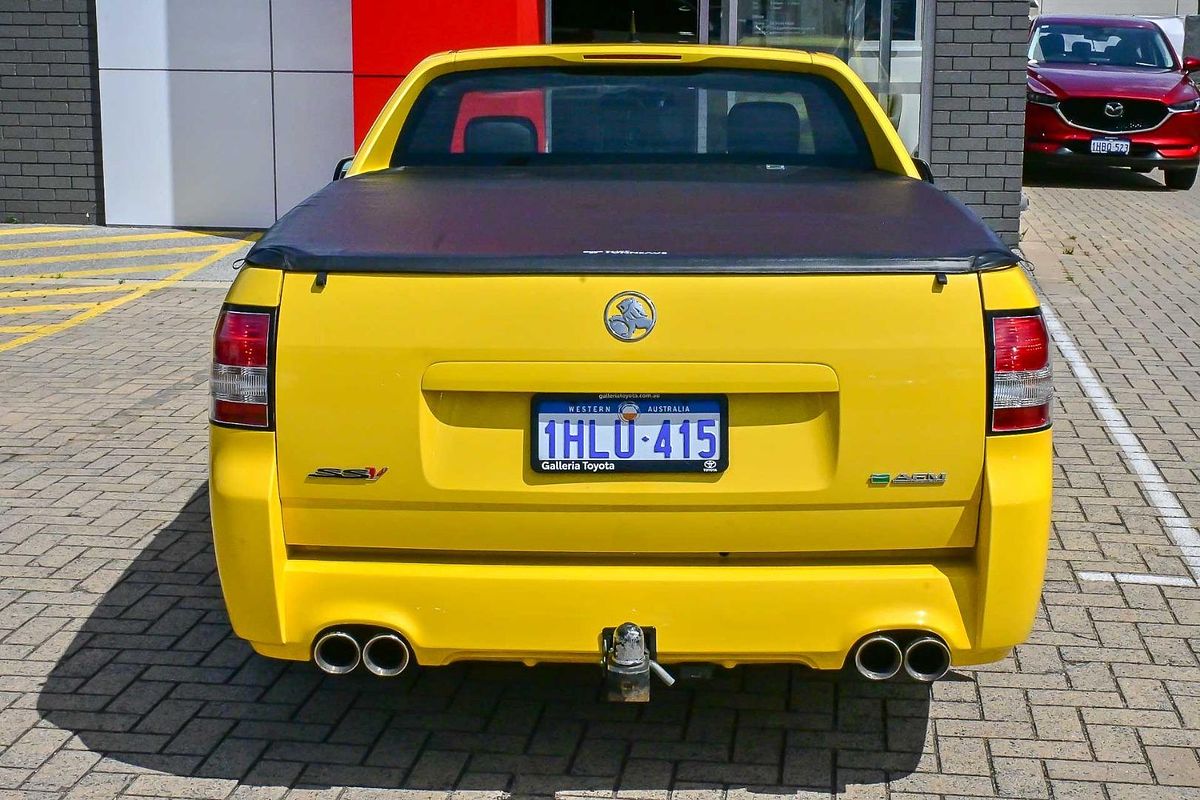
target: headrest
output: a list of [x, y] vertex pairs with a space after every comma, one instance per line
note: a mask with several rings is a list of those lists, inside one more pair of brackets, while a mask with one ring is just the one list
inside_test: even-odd
[[521, 116], [485, 116], [472, 118], [466, 125], [464, 133], [464, 151], [469, 154], [532, 154], [537, 152], [538, 140], [536, 128], [529, 118]]
[[799, 150], [800, 116], [794, 105], [780, 102], [746, 101], [734, 104], [728, 112], [727, 125], [727, 152], [732, 153], [771, 153], [794, 154]]
[[1065, 38], [1063, 34], [1057, 33], [1042, 34], [1039, 38], [1039, 45], [1042, 52], [1043, 56], [1056, 56], [1064, 54], [1066, 50]]

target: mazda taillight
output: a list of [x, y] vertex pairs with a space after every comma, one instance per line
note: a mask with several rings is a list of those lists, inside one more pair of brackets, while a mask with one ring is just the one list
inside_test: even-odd
[[991, 406], [991, 433], [1007, 433], [1042, 429], [1050, 425], [1050, 406], [1053, 390], [1049, 337], [1042, 316], [1036, 313], [1016, 316], [995, 316], [991, 318], [993, 374]]
[[221, 312], [215, 332], [210, 389], [211, 395], [211, 420], [216, 423], [255, 428], [267, 428], [271, 425], [269, 374], [270, 367], [272, 314], [268, 312], [239, 310], [227, 308]]

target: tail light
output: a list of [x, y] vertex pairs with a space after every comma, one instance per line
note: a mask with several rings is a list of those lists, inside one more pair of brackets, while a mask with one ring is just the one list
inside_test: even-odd
[[992, 365], [993, 369], [990, 430], [994, 433], [1008, 433], [1043, 429], [1050, 424], [1050, 406], [1053, 390], [1049, 337], [1041, 313], [1016, 316], [995, 316], [991, 318]]
[[210, 387], [211, 397], [211, 420], [216, 423], [253, 428], [269, 428], [271, 424], [270, 391], [271, 342], [273, 315], [268, 311], [252, 311], [224, 308], [216, 326]]

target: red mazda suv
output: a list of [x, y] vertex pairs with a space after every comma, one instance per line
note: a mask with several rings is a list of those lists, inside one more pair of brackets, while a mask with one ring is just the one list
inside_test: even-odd
[[1200, 68], [1200, 58], [1179, 58], [1161, 29], [1151, 21], [1129, 17], [1075, 16], [1040, 16], [1032, 25], [1027, 78], [1027, 106], [1025, 156], [1027, 163], [1092, 164], [1129, 167], [1143, 174], [1157, 168], [1164, 169], [1166, 185], [1172, 189], [1190, 189], [1195, 182], [1200, 161], [1200, 93], [1190, 74]]

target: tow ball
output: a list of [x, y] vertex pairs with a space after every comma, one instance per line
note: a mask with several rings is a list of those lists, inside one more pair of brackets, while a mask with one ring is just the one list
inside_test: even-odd
[[669, 687], [676, 681], [655, 659], [657, 655], [655, 629], [651, 627], [643, 628], [631, 622], [627, 622], [615, 628], [604, 628], [601, 635], [602, 662], [605, 672], [605, 680], [608, 700], [616, 702], [650, 702], [650, 673], [654, 673]]

